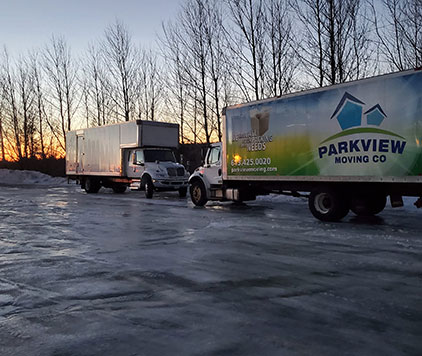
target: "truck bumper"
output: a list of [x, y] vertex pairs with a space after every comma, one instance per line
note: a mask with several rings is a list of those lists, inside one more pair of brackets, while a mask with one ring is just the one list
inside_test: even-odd
[[183, 177], [179, 178], [181, 179], [168, 180], [170, 179], [153, 179], [154, 188], [161, 190], [178, 190], [179, 188], [188, 187], [188, 179]]

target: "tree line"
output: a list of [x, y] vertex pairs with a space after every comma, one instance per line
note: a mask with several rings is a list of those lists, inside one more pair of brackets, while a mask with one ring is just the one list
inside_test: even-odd
[[12, 58], [6, 47], [0, 55], [0, 160], [19, 160], [63, 156], [65, 148], [65, 135], [68, 130], [96, 126], [137, 119], [177, 122], [180, 126], [181, 143], [208, 143], [222, 138], [222, 108], [237, 103], [278, 96], [299, 90], [345, 82], [387, 72], [422, 67], [422, 0], [186, 0], [175, 17], [163, 24], [154, 49], [147, 49], [137, 43], [123, 22], [117, 21], [106, 28], [101, 39], [88, 45], [85, 54], [75, 57], [64, 37], [54, 35], [43, 48]]

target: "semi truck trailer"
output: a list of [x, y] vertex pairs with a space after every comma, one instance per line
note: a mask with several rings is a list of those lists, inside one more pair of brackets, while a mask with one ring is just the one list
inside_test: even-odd
[[206, 155], [204, 165], [195, 170], [189, 179], [191, 198], [195, 205], [205, 205], [208, 200], [227, 200], [242, 201], [253, 200], [259, 195], [274, 193], [308, 197], [309, 209], [316, 218], [325, 221], [339, 221], [351, 210], [358, 215], [372, 215], [380, 213], [385, 208], [388, 195], [393, 206], [403, 206], [402, 196], [419, 196], [416, 205], [421, 207], [422, 185], [422, 70], [409, 70], [282, 96], [228, 107], [223, 112], [223, 142], [211, 145]]
[[137, 120], [127, 122], [91, 128], [69, 131], [66, 135], [66, 174], [71, 179], [75, 179], [87, 193], [97, 193], [102, 186], [113, 189], [117, 193], [124, 193], [128, 186], [133, 190], [144, 190], [146, 198], [152, 198], [154, 191], [178, 191], [180, 197], [185, 197], [187, 193], [189, 175], [182, 164], [178, 163], [175, 154], [179, 144], [179, 128], [177, 124]]

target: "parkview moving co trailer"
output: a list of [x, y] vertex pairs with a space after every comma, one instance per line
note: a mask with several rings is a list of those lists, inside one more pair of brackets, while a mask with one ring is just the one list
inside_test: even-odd
[[[321, 220], [332, 221], [340, 220], [351, 210], [359, 215], [372, 215], [383, 211], [388, 195], [393, 206], [402, 206], [402, 196], [422, 197], [422, 70], [410, 70], [297, 93], [276, 98], [227, 107], [223, 119], [224, 127], [223, 142], [212, 146], [207, 153], [205, 165], [197, 169], [190, 178], [192, 201], [197, 205], [203, 205], [209, 200], [250, 200], [261, 194], [276, 193], [297, 195], [301, 192], [309, 192], [309, 207], [314, 216]], [[416, 205], [422, 204], [420, 198]]]

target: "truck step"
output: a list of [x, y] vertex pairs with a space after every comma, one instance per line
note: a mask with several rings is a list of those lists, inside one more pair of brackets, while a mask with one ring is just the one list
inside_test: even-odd
[[130, 190], [140, 190], [141, 188], [141, 181], [139, 180], [133, 180], [130, 185], [130, 187], [129, 185]]

